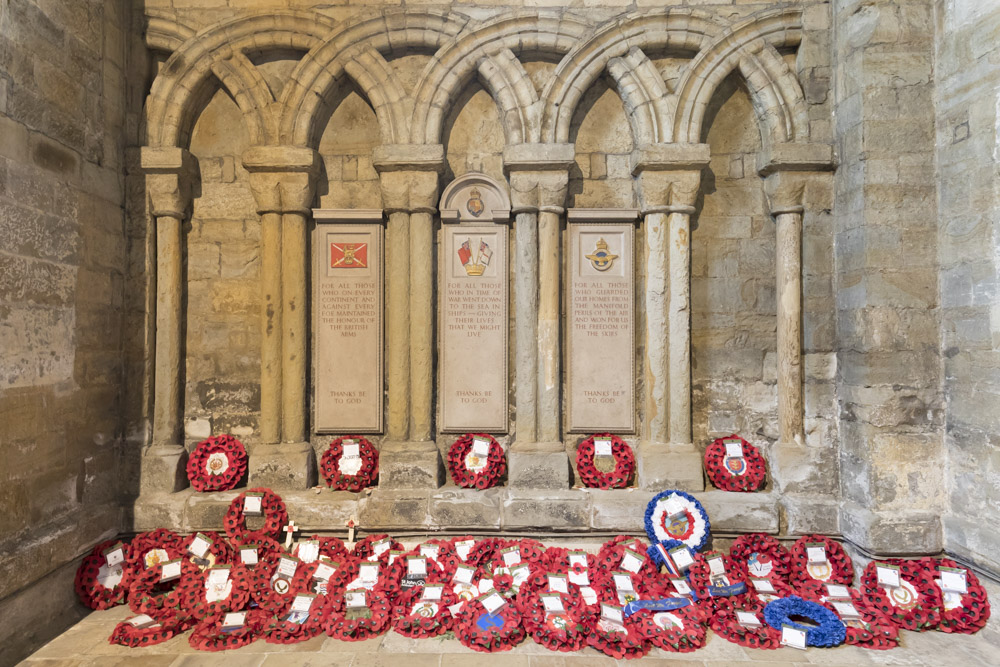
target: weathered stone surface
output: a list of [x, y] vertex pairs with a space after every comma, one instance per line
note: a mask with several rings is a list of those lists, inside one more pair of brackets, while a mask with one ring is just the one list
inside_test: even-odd
[[510, 488], [565, 489], [569, 488], [570, 464], [563, 443], [525, 443], [515, 442], [507, 452], [508, 474]]
[[677, 489], [687, 491], [699, 491], [705, 488], [702, 457], [693, 447], [673, 446], [662, 443], [640, 442], [637, 453], [638, 485], [644, 490], [656, 492], [666, 489]]
[[643, 533], [645, 510], [652, 495], [637, 489], [619, 489], [611, 490], [589, 489], [585, 491], [591, 497], [592, 515], [590, 525], [594, 530], [611, 530], [623, 533]]
[[434, 443], [422, 442], [383, 442], [380, 449], [379, 474], [379, 487], [389, 489], [411, 489], [424, 488], [435, 489], [440, 486], [444, 475], [444, 468], [440, 453]]
[[874, 512], [845, 501], [841, 507], [840, 518], [840, 526], [844, 537], [872, 553], [887, 556], [893, 555], [930, 554], [939, 552], [943, 545], [941, 518], [938, 514], [924, 511], [910, 511]]
[[794, 495], [781, 495], [780, 504], [784, 517], [785, 528], [784, 533], [790, 536], [813, 534], [836, 535], [840, 534], [839, 519], [839, 505], [835, 500], [821, 497]]
[[378, 493], [359, 500], [360, 521], [362, 526], [375, 526], [386, 529], [404, 529], [429, 525], [429, 495], [426, 491], [412, 490], [397, 490], [380, 489]]
[[527, 529], [560, 530], [570, 530], [589, 523], [591, 510], [591, 499], [587, 494], [576, 491], [524, 491], [514, 496], [505, 498], [502, 507], [502, 525], [505, 530]]
[[696, 495], [709, 515], [713, 530], [738, 533], [749, 532], [777, 533], [779, 529], [778, 497], [773, 492], [735, 493], [720, 491], [707, 491]]
[[296, 490], [307, 489], [315, 484], [317, 472], [314, 449], [307, 443], [284, 443], [277, 445], [260, 444], [253, 448], [249, 453], [248, 473], [250, 486], [262, 486], [278, 490], [287, 489]]
[[158, 445], [150, 448], [142, 458], [140, 489], [141, 493], [162, 492], [174, 492], [179, 491], [188, 485], [186, 469], [188, 454], [184, 447], [177, 445]]
[[433, 526], [446, 526], [459, 530], [499, 529], [503, 494], [503, 490], [498, 488], [482, 491], [447, 487], [430, 496], [430, 518]]

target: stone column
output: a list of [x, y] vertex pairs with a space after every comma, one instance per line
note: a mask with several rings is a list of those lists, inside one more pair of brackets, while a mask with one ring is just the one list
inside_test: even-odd
[[515, 403], [516, 407], [515, 438], [509, 452], [510, 486], [532, 488], [567, 488], [569, 484], [569, 460], [562, 440], [561, 361], [561, 329], [560, 296], [563, 291], [561, 241], [563, 216], [567, 191], [569, 169], [574, 165], [575, 147], [571, 144], [521, 144], [507, 147], [504, 152], [504, 163], [510, 179], [512, 210], [515, 214]]
[[291, 146], [256, 146], [243, 155], [243, 164], [250, 174], [250, 183], [261, 217], [261, 325], [262, 329], [261, 366], [261, 443], [250, 452], [250, 484], [280, 488], [305, 489], [314, 483], [316, 470], [314, 453], [309, 438], [307, 411], [309, 310], [308, 297], [308, 255], [307, 226], [315, 192], [315, 178], [319, 171], [319, 156], [313, 149]]
[[146, 186], [156, 230], [156, 307], [153, 423], [152, 446], [143, 455], [140, 484], [141, 493], [179, 491], [187, 485], [185, 468], [187, 453], [184, 447], [182, 423], [183, 411], [185, 314], [182, 308], [185, 288], [183, 227], [191, 201], [191, 185], [197, 170], [193, 157], [186, 150], [172, 147], [142, 147], [141, 166], [146, 175]]
[[644, 342], [642, 418], [640, 426], [639, 461], [639, 480], [642, 487], [651, 490], [669, 488], [700, 490], [704, 489], [701, 455], [692, 442], [691, 428], [690, 289], [690, 219], [699, 190], [702, 168], [708, 163], [710, 152], [706, 144], [652, 144], [634, 152], [632, 158], [632, 172], [636, 176], [645, 237], [645, 259]]
[[388, 145], [377, 147], [373, 153], [373, 162], [379, 173], [384, 209], [388, 214], [387, 239], [387, 267], [386, 357], [388, 388], [387, 432], [380, 451], [380, 486], [390, 488], [437, 488], [443, 481], [443, 465], [434, 438], [434, 347], [435, 313], [434, 268], [436, 264], [433, 218], [437, 210], [440, 173], [444, 165], [443, 145]]

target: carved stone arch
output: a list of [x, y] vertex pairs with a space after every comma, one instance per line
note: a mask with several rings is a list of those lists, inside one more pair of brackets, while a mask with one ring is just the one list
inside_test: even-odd
[[[508, 84], [502, 79], [491, 79], [486, 76], [496, 74], [514, 78], [512, 85], [523, 79], [523, 67], [518, 63], [517, 71], [507, 67], [505, 72], [480, 67], [483, 62], [507, 49], [513, 53], [532, 52], [563, 55], [570, 52], [575, 44], [591, 32], [591, 26], [583, 20], [570, 15], [547, 11], [531, 11], [508, 15], [479, 24], [440, 50], [429, 64], [415, 90], [413, 118], [411, 125], [411, 143], [439, 143], [444, 117], [448, 106], [473, 74], [478, 72], [486, 78], [486, 87], [491, 91], [505, 89]], [[507, 135], [520, 133], [533, 139], [539, 135], [537, 123], [524, 129], [523, 121], [531, 121], [534, 114], [530, 112], [519, 113], [521, 128], [514, 127]]]
[[[295, 11], [243, 17], [213, 25], [188, 38], [167, 60], [152, 86], [146, 116], [149, 146], [186, 146], [196, 113], [216, 83], [214, 61], [234, 58], [234, 54], [266, 51], [270, 49], [290, 49], [307, 52], [319, 45], [322, 39], [335, 25], [331, 19], [320, 14]], [[248, 126], [265, 129], [276, 124], [265, 117], [274, 111], [272, 105], [261, 107], [253, 104], [240, 110], [249, 117]], [[230, 86], [254, 85], [254, 78], [239, 70], [246, 66], [237, 63], [226, 70]], [[227, 88], [234, 98], [246, 102], [254, 99], [260, 91], [239, 91], [239, 95]], [[251, 136], [251, 140], [263, 143], [264, 138]], [[267, 95], [273, 99], [268, 89]]]
[[526, 70], [510, 49], [503, 49], [487, 57], [479, 64], [479, 72], [487, 88], [500, 110], [507, 145], [537, 141], [538, 115], [538, 94]]
[[[485, 222], [506, 223], [510, 221], [511, 207], [510, 197], [505, 185], [481, 172], [469, 172], [454, 179], [442, 192], [439, 207], [441, 220], [446, 223], [469, 222]], [[477, 213], [469, 209], [468, 203], [471, 199], [478, 199], [481, 207]]]
[[382, 54], [407, 51], [412, 48], [437, 48], [447, 43], [465, 27], [470, 19], [459, 15], [436, 12], [392, 11], [353, 23], [331, 34], [302, 60], [293, 72], [281, 95], [282, 117], [279, 124], [279, 135], [283, 143], [306, 145], [316, 135], [321, 107], [336, 87], [339, 77], [346, 75], [353, 79], [374, 107], [377, 100], [397, 100], [389, 106], [376, 107], [381, 130], [386, 143], [404, 143], [409, 133], [403, 88]]
[[168, 13], [149, 10], [145, 19], [146, 23], [144, 37], [146, 46], [151, 50], [159, 51], [170, 54], [177, 50], [189, 39], [195, 35], [195, 29]]
[[776, 47], [797, 46], [801, 40], [801, 10], [787, 8], [757, 14], [727, 30], [716, 42], [699, 54], [685, 73], [678, 87], [678, 110], [674, 123], [674, 135], [678, 141], [695, 143], [700, 142], [705, 111], [712, 96], [724, 78], [737, 69], [746, 81], [761, 130], [763, 147], [805, 138], [808, 133], [808, 118], [801, 86], [776, 51]]
[[642, 50], [633, 46], [625, 56], [612, 58], [608, 63], [607, 70], [613, 80], [625, 107], [632, 128], [635, 145], [639, 146], [657, 142], [664, 134], [665, 129], [660, 125], [663, 118], [672, 118], [677, 99], [669, 95], [660, 73]]
[[[697, 53], [713, 42], [724, 30], [724, 26], [704, 12], [688, 10], [672, 10], [665, 12], [630, 14], [610, 22], [597, 31], [589, 40], [578, 45], [559, 65], [552, 81], [542, 95], [542, 142], [563, 143], [568, 141], [572, 119], [578, 104], [584, 93], [607, 68], [612, 59], [626, 57], [632, 48], [649, 49], [673, 48]], [[646, 78], [630, 77], [628, 81], [635, 87], [618, 88], [618, 92], [627, 108], [640, 108], [646, 101], [658, 98], [660, 92], [650, 89]], [[665, 142], [673, 140], [666, 131], [672, 125], [672, 118], [662, 115], [671, 107], [665, 103], [655, 105], [654, 109], [659, 115], [656, 121], [647, 120], [644, 124], [659, 127], [656, 142]], [[625, 83], [625, 79], [616, 79], [616, 84]], [[642, 139], [636, 136], [637, 143]]]

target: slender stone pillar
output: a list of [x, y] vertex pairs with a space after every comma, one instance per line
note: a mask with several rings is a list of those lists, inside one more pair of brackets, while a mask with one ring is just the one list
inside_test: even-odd
[[250, 186], [262, 217], [261, 242], [261, 442], [250, 451], [249, 475], [251, 484], [287, 489], [306, 489], [316, 481], [315, 456], [310, 442], [307, 413], [309, 309], [308, 304], [308, 262], [307, 227], [315, 191], [315, 179], [319, 169], [319, 156], [313, 149], [293, 146], [255, 146], [243, 154], [243, 162], [250, 175]]
[[688, 490], [704, 489], [701, 455], [692, 442], [691, 421], [691, 388], [690, 219], [700, 186], [701, 170], [709, 161], [709, 147], [704, 144], [653, 144], [636, 151], [632, 155], [632, 170], [636, 178], [646, 240], [645, 257], [646, 280], [643, 376], [644, 380], [639, 450], [639, 483], [645, 489], [678, 488]]
[[387, 432], [380, 451], [380, 486], [390, 488], [438, 488], [444, 479], [443, 464], [434, 439], [434, 361], [435, 299], [433, 270], [435, 262], [433, 217], [437, 209], [440, 173], [444, 165], [443, 145], [386, 145], [377, 147], [373, 153], [373, 163], [379, 174], [384, 209], [388, 214], [387, 239], [387, 317], [386, 321], [388, 401]]
[[184, 149], [168, 147], [142, 147], [141, 165], [146, 175], [150, 207], [155, 222], [156, 244], [156, 301], [154, 350], [155, 362], [153, 384], [153, 422], [152, 445], [144, 454], [141, 471], [140, 487], [142, 493], [177, 491], [187, 486], [185, 468], [187, 454], [183, 444], [182, 414], [183, 410], [185, 312], [182, 308], [185, 287], [183, 226], [191, 201], [191, 186], [196, 170], [193, 157]]
[[569, 170], [574, 165], [575, 147], [571, 144], [521, 144], [507, 147], [504, 152], [504, 163], [510, 180], [512, 209], [515, 213], [515, 318], [517, 322], [515, 349], [515, 399], [516, 407], [515, 438], [509, 453], [511, 486], [527, 488], [567, 488], [569, 484], [569, 460], [562, 440], [561, 361], [561, 320], [560, 297], [563, 289], [561, 236]]

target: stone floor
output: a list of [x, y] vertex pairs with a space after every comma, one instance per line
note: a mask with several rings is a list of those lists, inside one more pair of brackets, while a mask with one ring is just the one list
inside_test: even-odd
[[[284, 646], [259, 641], [237, 650], [220, 653], [199, 653], [188, 644], [187, 633], [157, 646], [139, 649], [110, 645], [107, 639], [117, 622], [132, 615], [125, 606], [92, 613], [20, 664], [32, 667], [109, 667], [119, 665], [140, 665], [154, 667], [198, 665], [225, 665], [234, 667], [281, 666], [312, 666], [475, 667], [482, 664], [509, 665], [516, 667], [596, 667], [627, 663], [608, 658], [591, 649], [568, 655], [551, 652], [527, 640], [510, 652], [488, 655], [471, 652], [454, 639], [412, 640], [391, 632], [366, 642], [348, 643], [321, 636], [299, 644]], [[858, 665], [911, 665], [933, 667], [952, 665], [1000, 665], [1000, 617], [994, 616], [984, 630], [973, 636], [929, 632], [920, 634], [905, 632], [900, 648], [883, 652], [844, 646], [832, 649], [811, 648], [805, 651], [786, 648], [774, 651], [745, 649], [710, 633], [707, 645], [696, 653], [674, 654], [654, 650], [639, 664], [675, 667], [718, 667], [742, 663], [759, 667], [774, 665], [819, 665], [852, 667]]]

